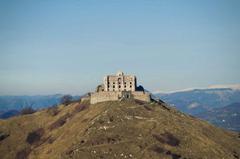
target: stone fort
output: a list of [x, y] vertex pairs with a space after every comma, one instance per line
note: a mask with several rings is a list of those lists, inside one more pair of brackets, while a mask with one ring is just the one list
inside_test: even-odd
[[119, 72], [115, 75], [107, 75], [103, 80], [103, 84], [97, 86], [96, 91], [90, 95], [90, 103], [93, 104], [101, 102], [110, 101], [120, 101], [124, 99], [135, 99], [147, 102], [150, 102], [151, 98], [149, 93], [144, 91], [144, 89], [141, 85], [137, 87], [137, 80], [136, 76], [132, 75], [126, 75], [122, 72]]

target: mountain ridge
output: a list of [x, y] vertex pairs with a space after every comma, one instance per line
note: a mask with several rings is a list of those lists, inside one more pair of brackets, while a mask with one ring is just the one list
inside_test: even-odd
[[219, 108], [236, 102], [240, 102], [240, 90], [234, 90], [230, 88], [213, 88], [209, 89], [195, 89], [190, 91], [180, 92], [165, 94], [155, 94], [155, 97], [156, 96], [180, 110], [184, 112], [193, 115], [202, 112], [207, 111], [213, 108]]
[[234, 103], [224, 107], [218, 108], [213, 109], [206, 112], [201, 112], [203, 113], [196, 114], [196, 117], [206, 120], [213, 124], [218, 126], [224, 128], [231, 130], [240, 132], [240, 103]]
[[[39, 109], [48, 107], [59, 104], [61, 99], [64, 95], [62, 94], [56, 94], [52, 95], [33, 95], [27, 96], [29, 95], [17, 96], [0, 96], [0, 111], [16, 110], [18, 111], [25, 107], [32, 107], [35, 109]], [[73, 96], [74, 99], [78, 99], [81, 97], [79, 96]]]
[[168, 91], [155, 91], [152, 93], [157, 94], [168, 94], [182, 92], [197, 90], [203, 90], [218, 89], [229, 89], [236, 90], [240, 90], [240, 84], [231, 84], [225, 85], [221, 84], [223, 85], [211, 85], [207, 87], [199, 87], [187, 88], [178, 90]]

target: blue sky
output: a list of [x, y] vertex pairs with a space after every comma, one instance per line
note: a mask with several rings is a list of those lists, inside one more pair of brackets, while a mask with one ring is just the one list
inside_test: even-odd
[[192, 87], [203, 87], [216, 84], [233, 84], [240, 83], [240, 29], [240, 1], [236, 0], [151, 0], [108, 0], [90, 0], [86, 1], [76, 0], [0, 0], [0, 95], [24, 95], [64, 93], [81, 94], [94, 89], [97, 84], [101, 83], [104, 75], [113, 74], [118, 70], [137, 75], [139, 83], [149, 90], [169, 91]]

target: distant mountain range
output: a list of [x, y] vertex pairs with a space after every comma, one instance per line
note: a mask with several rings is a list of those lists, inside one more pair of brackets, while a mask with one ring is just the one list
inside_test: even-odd
[[63, 95], [59, 94], [55, 94], [57, 95], [47, 95], [41, 96], [43, 95], [29, 96], [0, 96], [0, 119], [5, 119], [10, 117], [15, 116], [19, 114], [20, 110], [26, 107], [31, 107], [35, 109], [39, 109], [59, 104], [60, 100]]
[[[48, 107], [59, 104], [61, 99], [63, 95], [61, 94], [57, 94], [55, 95], [45, 95], [27, 96], [0, 96], [0, 119], [5, 119], [19, 114], [20, 110], [26, 107], [31, 107], [35, 109], [39, 109]], [[78, 99], [81, 97], [79, 96], [73, 96], [74, 99]]]
[[238, 87], [230, 88], [226, 87], [222, 88], [210, 87], [212, 88], [200, 89], [192, 89], [180, 91], [169, 93], [158, 93], [154, 95], [157, 97], [175, 107], [179, 110], [186, 113], [200, 118], [206, 120], [215, 125], [231, 130], [240, 131], [240, 94], [240, 90]]
[[20, 110], [25, 107], [29, 107], [30, 106], [36, 109], [47, 107], [53, 105], [59, 104], [59, 102], [61, 98], [63, 95], [59, 94], [55, 94], [57, 95], [45, 95], [27, 96], [0, 96], [0, 111], [16, 110]]
[[230, 129], [228, 130], [240, 131], [240, 103], [234, 103], [227, 106], [220, 108], [215, 108], [209, 111], [200, 113], [195, 115], [196, 116], [200, 118], [208, 121], [213, 124], [223, 128]]
[[20, 113], [20, 111], [16, 110], [8, 110], [6, 111], [1, 111], [0, 114], [0, 119], [5, 119], [9, 118], [13, 116], [19, 115]]
[[170, 93], [158, 93], [154, 95], [156, 96], [180, 110], [186, 113], [193, 115], [210, 110], [214, 108], [220, 108], [228, 105], [234, 103], [240, 103], [240, 90], [238, 89], [226, 88], [210, 88], [206, 89], [197, 89], [182, 91]]

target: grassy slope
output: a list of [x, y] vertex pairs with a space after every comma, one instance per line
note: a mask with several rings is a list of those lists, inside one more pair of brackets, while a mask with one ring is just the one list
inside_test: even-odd
[[[68, 106], [58, 106], [59, 113], [55, 116], [48, 113], [48, 109], [33, 114], [16, 117], [6, 120], [0, 121], [0, 132], [11, 135], [0, 141], [0, 158], [12, 159], [23, 154], [31, 158], [43, 159], [48, 158], [54, 159], [63, 158], [131, 158], [171, 158], [176, 159], [181, 157], [188, 159], [206, 158], [217, 159], [222, 158], [235, 159], [240, 156], [240, 141], [239, 134], [217, 128], [205, 122], [179, 112], [174, 109], [166, 107], [155, 103], [147, 104], [143, 104], [132, 101], [108, 102], [89, 105], [86, 103], [74, 103]], [[30, 144], [26, 142], [28, 134], [42, 127], [44, 131], [39, 139]], [[52, 126], [54, 122], [58, 121], [63, 118], [62, 126]], [[78, 108], [82, 105], [87, 106], [85, 109]]]

